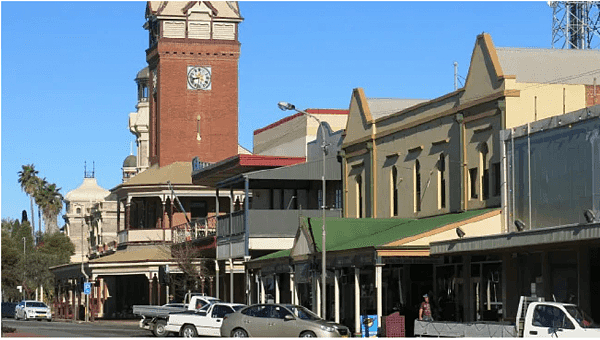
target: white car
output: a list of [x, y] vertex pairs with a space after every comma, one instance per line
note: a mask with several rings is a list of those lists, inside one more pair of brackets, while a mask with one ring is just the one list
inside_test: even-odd
[[43, 302], [31, 300], [22, 300], [15, 308], [15, 319], [19, 320], [20, 319], [28, 320], [31, 319], [41, 320], [45, 320], [49, 322], [52, 320], [52, 316], [50, 308]]
[[184, 337], [195, 337], [199, 335], [206, 336], [220, 336], [220, 329], [222, 322], [224, 316], [234, 312], [246, 306], [242, 304], [218, 302], [203, 306], [201, 309], [173, 313], [169, 314], [165, 328], [166, 332], [172, 332]]

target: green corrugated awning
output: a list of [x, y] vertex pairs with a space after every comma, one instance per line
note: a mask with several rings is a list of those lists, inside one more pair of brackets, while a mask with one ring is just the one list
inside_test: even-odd
[[[381, 247], [392, 242], [423, 233], [454, 223], [463, 221], [499, 209], [493, 208], [455, 213], [419, 219], [407, 219], [395, 218], [391, 219], [365, 218], [326, 218], [326, 251], [339, 251], [371, 247], [376, 248]], [[313, 218], [303, 217], [300, 222], [308, 227], [310, 223], [317, 251], [321, 252], [322, 238], [322, 218]], [[290, 256], [291, 249], [283, 250], [261, 257], [255, 260], [264, 260]]]

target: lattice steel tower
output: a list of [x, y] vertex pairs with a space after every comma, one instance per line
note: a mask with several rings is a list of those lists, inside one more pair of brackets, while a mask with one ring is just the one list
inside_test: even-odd
[[600, 1], [549, 1], [548, 5], [553, 8], [552, 39], [552, 48], [575, 49], [591, 49], [600, 47]]

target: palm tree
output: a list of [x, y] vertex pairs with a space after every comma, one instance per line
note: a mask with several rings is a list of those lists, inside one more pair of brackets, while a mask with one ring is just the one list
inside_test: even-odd
[[33, 207], [34, 195], [38, 188], [38, 179], [37, 175], [39, 171], [35, 170], [33, 163], [28, 165], [22, 165], [22, 170], [18, 172], [19, 177], [18, 181], [20, 184], [23, 191], [30, 197], [31, 219], [32, 233], [35, 234], [34, 211]]
[[53, 184], [48, 183], [45, 179], [40, 179], [38, 185], [38, 189], [34, 195], [36, 203], [42, 212], [45, 226], [45, 232], [51, 234], [58, 231], [57, 217], [62, 209], [63, 198], [59, 191], [62, 188], [57, 188], [56, 184], [52, 183]]
[[60, 192], [61, 188], [57, 188], [55, 183], [50, 184], [44, 188], [46, 199], [46, 205], [44, 208], [45, 215], [47, 216], [46, 233], [52, 234], [58, 231], [58, 225], [57, 218], [60, 213], [62, 209], [63, 203], [63, 198]]
[[[47, 187], [48, 183], [44, 177], [43, 179], [37, 178], [37, 188], [33, 195], [35, 200], [35, 202], [38, 207], [38, 212], [41, 212], [43, 215], [43, 222], [46, 227], [48, 223], [45, 211], [45, 208], [48, 203], [48, 199], [46, 195], [46, 191], [45, 188]], [[40, 216], [39, 228], [40, 232], [42, 229], [42, 219]]]

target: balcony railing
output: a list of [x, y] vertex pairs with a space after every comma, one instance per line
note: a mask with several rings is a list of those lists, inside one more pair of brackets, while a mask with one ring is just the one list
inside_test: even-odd
[[179, 243], [209, 236], [216, 235], [216, 230], [217, 220], [214, 216], [212, 217], [193, 219], [190, 224], [186, 223], [178, 225], [173, 227], [171, 231], [172, 235], [172, 241], [175, 243]]
[[[323, 215], [321, 210], [274, 210], [268, 209], [264, 210], [254, 209], [248, 210], [248, 219], [249, 233], [250, 237], [257, 236], [271, 236], [294, 237], [299, 226], [298, 217], [302, 216], [319, 218]], [[245, 218], [244, 211], [238, 211], [231, 214], [218, 217], [217, 236], [219, 238], [236, 236], [245, 234], [244, 220]], [[341, 217], [341, 210], [326, 210], [326, 218]]]
[[118, 233], [118, 240], [119, 244], [131, 243], [156, 242], [167, 242], [171, 241], [172, 236], [170, 231], [167, 229], [130, 229], [126, 230], [123, 230]]

